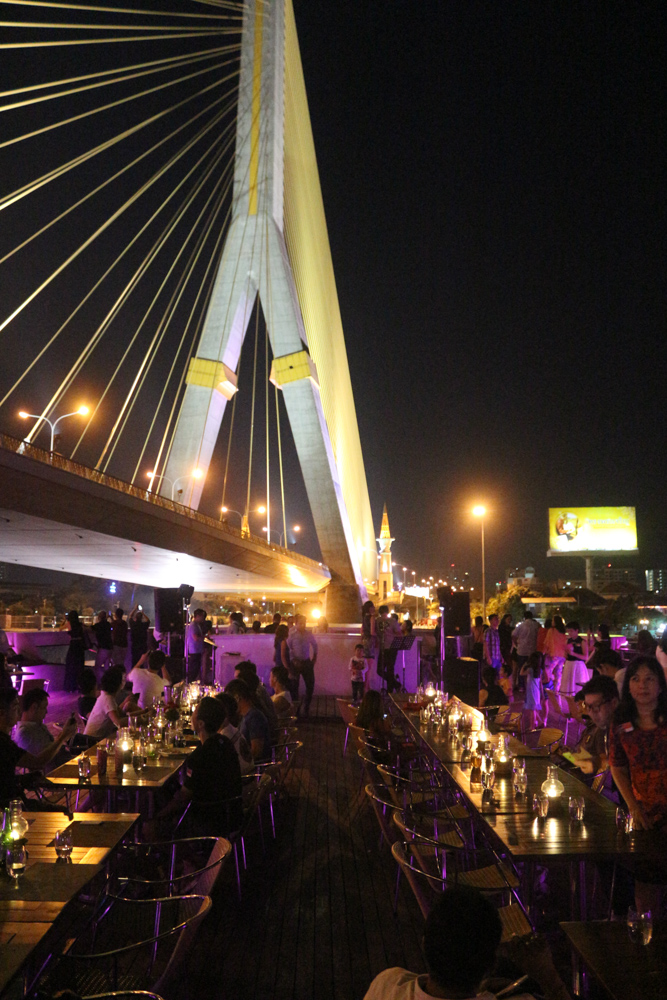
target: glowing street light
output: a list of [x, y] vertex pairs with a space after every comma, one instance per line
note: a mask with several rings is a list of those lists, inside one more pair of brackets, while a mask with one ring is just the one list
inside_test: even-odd
[[482, 598], [483, 618], [486, 622], [486, 599], [485, 576], [485, 549], [484, 526], [484, 520], [486, 513], [486, 508], [482, 505], [476, 505], [472, 510], [473, 515], [480, 518], [481, 528], [481, 548], [482, 570]]
[[76, 410], [60, 416], [53, 422], [48, 418], [43, 416], [29, 413], [23, 410], [19, 412], [19, 416], [23, 419], [33, 418], [39, 421], [43, 421], [49, 425], [51, 433], [50, 448], [50, 452], [54, 453], [54, 447], [56, 428], [61, 421], [69, 417], [76, 415], [86, 416], [90, 412], [87, 406], [83, 405]]
[[[271, 541], [270, 540], [270, 533], [272, 532], [279, 535], [279, 544], [282, 548], [285, 536], [285, 532], [280, 532], [276, 529], [271, 529], [267, 526], [263, 526], [261, 530], [267, 534], [267, 540]], [[292, 531], [297, 532], [301, 530], [299, 525], [294, 525], [291, 529]], [[289, 540], [287, 537], [287, 543], [286, 547], [289, 547]]]

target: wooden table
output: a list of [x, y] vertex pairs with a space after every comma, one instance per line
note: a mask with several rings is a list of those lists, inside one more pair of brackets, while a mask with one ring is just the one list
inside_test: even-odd
[[[135, 790], [135, 808], [138, 809], [139, 795], [142, 789], [149, 793], [163, 787], [167, 781], [178, 773], [195, 747], [190, 746], [171, 750], [149, 760], [147, 766], [138, 774], [130, 763], [124, 764], [122, 776], [115, 773], [113, 752], [109, 752], [106, 775], [100, 777], [97, 770], [96, 748], [92, 747], [48, 774], [48, 779], [52, 784], [63, 787], [67, 790], [74, 788], [80, 791], [101, 788], [107, 792], [107, 810], [111, 809], [115, 801], [114, 793], [122, 789]], [[84, 756], [90, 757], [91, 771], [90, 778], [83, 783], [79, 777], [78, 762]]]
[[[30, 984], [30, 960], [48, 947], [48, 934], [69, 903], [103, 868], [103, 863], [112, 851], [131, 831], [139, 816], [133, 813], [117, 814], [75, 813], [72, 822], [61, 812], [24, 812], [30, 825], [27, 836], [28, 870], [16, 883], [0, 879], [0, 994], [16, 976], [22, 974], [24, 993]], [[53, 842], [56, 832], [72, 826], [73, 840], [72, 864], [58, 863]], [[42, 956], [34, 965], [37, 971], [41, 966]], [[44, 940], [44, 948], [36, 951]]]
[[653, 939], [649, 945], [634, 944], [630, 941], [625, 924], [620, 922], [594, 921], [588, 922], [564, 922], [560, 924], [574, 951], [581, 959], [613, 1000], [663, 1000], [667, 994], [667, 921], [654, 920]]

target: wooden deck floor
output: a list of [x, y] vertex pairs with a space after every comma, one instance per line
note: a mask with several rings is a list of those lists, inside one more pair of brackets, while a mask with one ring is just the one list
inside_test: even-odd
[[175, 1000], [292, 1000], [361, 999], [374, 975], [393, 964], [423, 972], [420, 944], [423, 923], [415, 901], [407, 890], [401, 890], [398, 915], [393, 914], [395, 867], [386, 844], [379, 848], [378, 824], [360, 789], [360, 764], [354, 752], [341, 755], [345, 729], [336, 712], [335, 699], [316, 699], [313, 717], [299, 724], [299, 737], [305, 745], [291, 778], [289, 798], [280, 805], [276, 842], [268, 836], [264, 858], [257, 836], [250, 845], [241, 901], [237, 901], [231, 866], [215, 893], [214, 910], [201, 929]]

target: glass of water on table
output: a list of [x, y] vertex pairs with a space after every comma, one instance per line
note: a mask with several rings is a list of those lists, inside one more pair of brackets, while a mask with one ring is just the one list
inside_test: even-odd
[[73, 843], [72, 832], [70, 828], [55, 832], [55, 849], [59, 861], [70, 861], [73, 849]]
[[648, 945], [652, 939], [653, 927], [652, 913], [649, 911], [642, 913], [637, 912], [634, 908], [630, 907], [628, 911], [627, 922], [628, 933], [632, 943], [637, 944]]

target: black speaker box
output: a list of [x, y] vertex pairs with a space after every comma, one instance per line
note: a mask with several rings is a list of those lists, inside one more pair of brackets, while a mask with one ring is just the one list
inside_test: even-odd
[[480, 679], [480, 664], [478, 660], [473, 658], [463, 658], [447, 657], [444, 664], [443, 675], [444, 686], [450, 697], [454, 695], [463, 702], [471, 706], [476, 707], [479, 701]]
[[155, 627], [160, 633], [179, 632], [183, 631], [184, 626], [183, 603], [182, 599], [177, 588], [154, 588], [155, 610]]
[[438, 596], [439, 606], [444, 608], [445, 636], [471, 635], [470, 600], [469, 592], [452, 592], [447, 588], [438, 588]]

